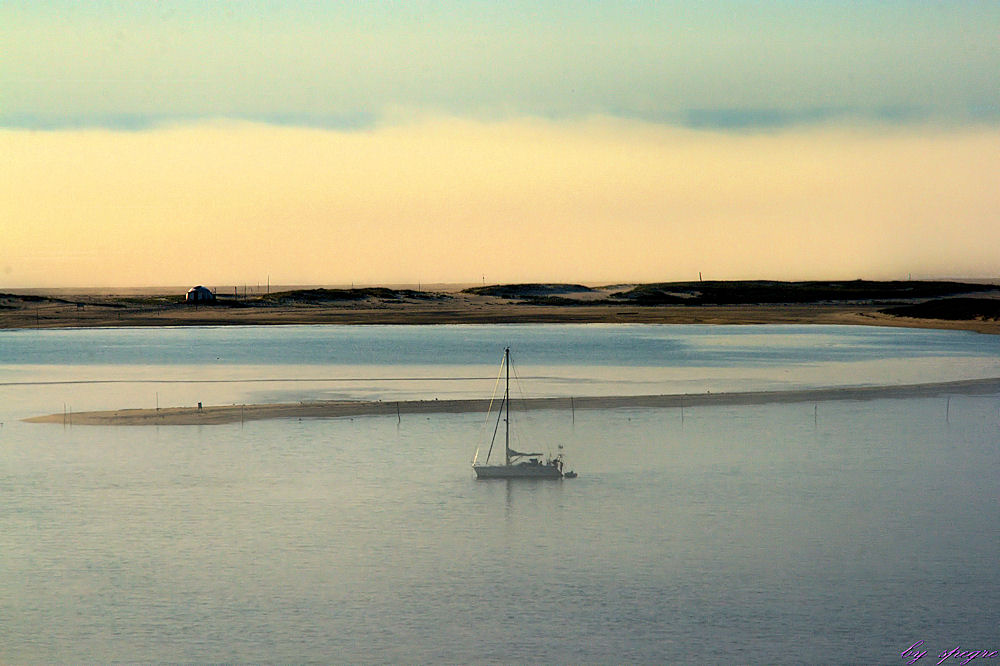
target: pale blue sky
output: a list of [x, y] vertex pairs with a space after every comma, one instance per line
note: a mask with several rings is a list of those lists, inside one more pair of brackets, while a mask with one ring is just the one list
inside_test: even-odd
[[416, 115], [464, 116], [489, 119], [522, 116], [561, 118], [608, 115], [699, 127], [752, 128], [829, 121], [934, 121], [952, 124], [1000, 122], [1000, 2], [699, 2], [409, 2], [403, 3], [239, 2], [35, 2], [0, 2], [0, 126], [36, 128], [99, 126], [121, 129], [219, 117], [336, 128], [364, 127]]

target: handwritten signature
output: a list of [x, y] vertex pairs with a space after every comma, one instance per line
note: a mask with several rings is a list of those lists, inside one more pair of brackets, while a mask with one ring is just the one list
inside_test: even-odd
[[[940, 659], [936, 663], [939, 665], [949, 659], [961, 660], [959, 663], [963, 665], [969, 663], [973, 660], [978, 658], [991, 659], [996, 657], [1000, 654], [1000, 650], [967, 650], [963, 651], [960, 646], [956, 646], [953, 650], [945, 650], [936, 656]], [[906, 664], [913, 664], [922, 658], [927, 654], [928, 650], [920, 650], [925, 642], [920, 639], [901, 653], [902, 658], [910, 657]]]

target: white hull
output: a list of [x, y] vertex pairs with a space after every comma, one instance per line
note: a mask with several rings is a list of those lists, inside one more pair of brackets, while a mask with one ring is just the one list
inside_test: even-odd
[[477, 465], [473, 467], [478, 479], [510, 479], [514, 478], [529, 479], [560, 479], [563, 475], [561, 471], [556, 465], [535, 463], [521, 463], [509, 465]]

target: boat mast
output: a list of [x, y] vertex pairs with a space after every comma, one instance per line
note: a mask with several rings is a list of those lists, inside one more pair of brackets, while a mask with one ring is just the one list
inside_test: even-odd
[[509, 390], [510, 365], [509, 356], [509, 346], [505, 350], [506, 379], [505, 396], [504, 400], [506, 407], [505, 432], [505, 464], [510, 467], [509, 427], [509, 413], [510, 409]]

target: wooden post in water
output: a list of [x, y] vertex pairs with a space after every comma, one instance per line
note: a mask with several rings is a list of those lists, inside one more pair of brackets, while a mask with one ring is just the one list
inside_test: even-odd
[[950, 396], [947, 397], [946, 406], [946, 423], [950, 423]]
[[571, 407], [572, 423], [575, 424], [575, 404], [574, 399], [571, 395]]
[[396, 402], [397, 420], [397, 425], [401, 424], [400, 406], [398, 401]]

